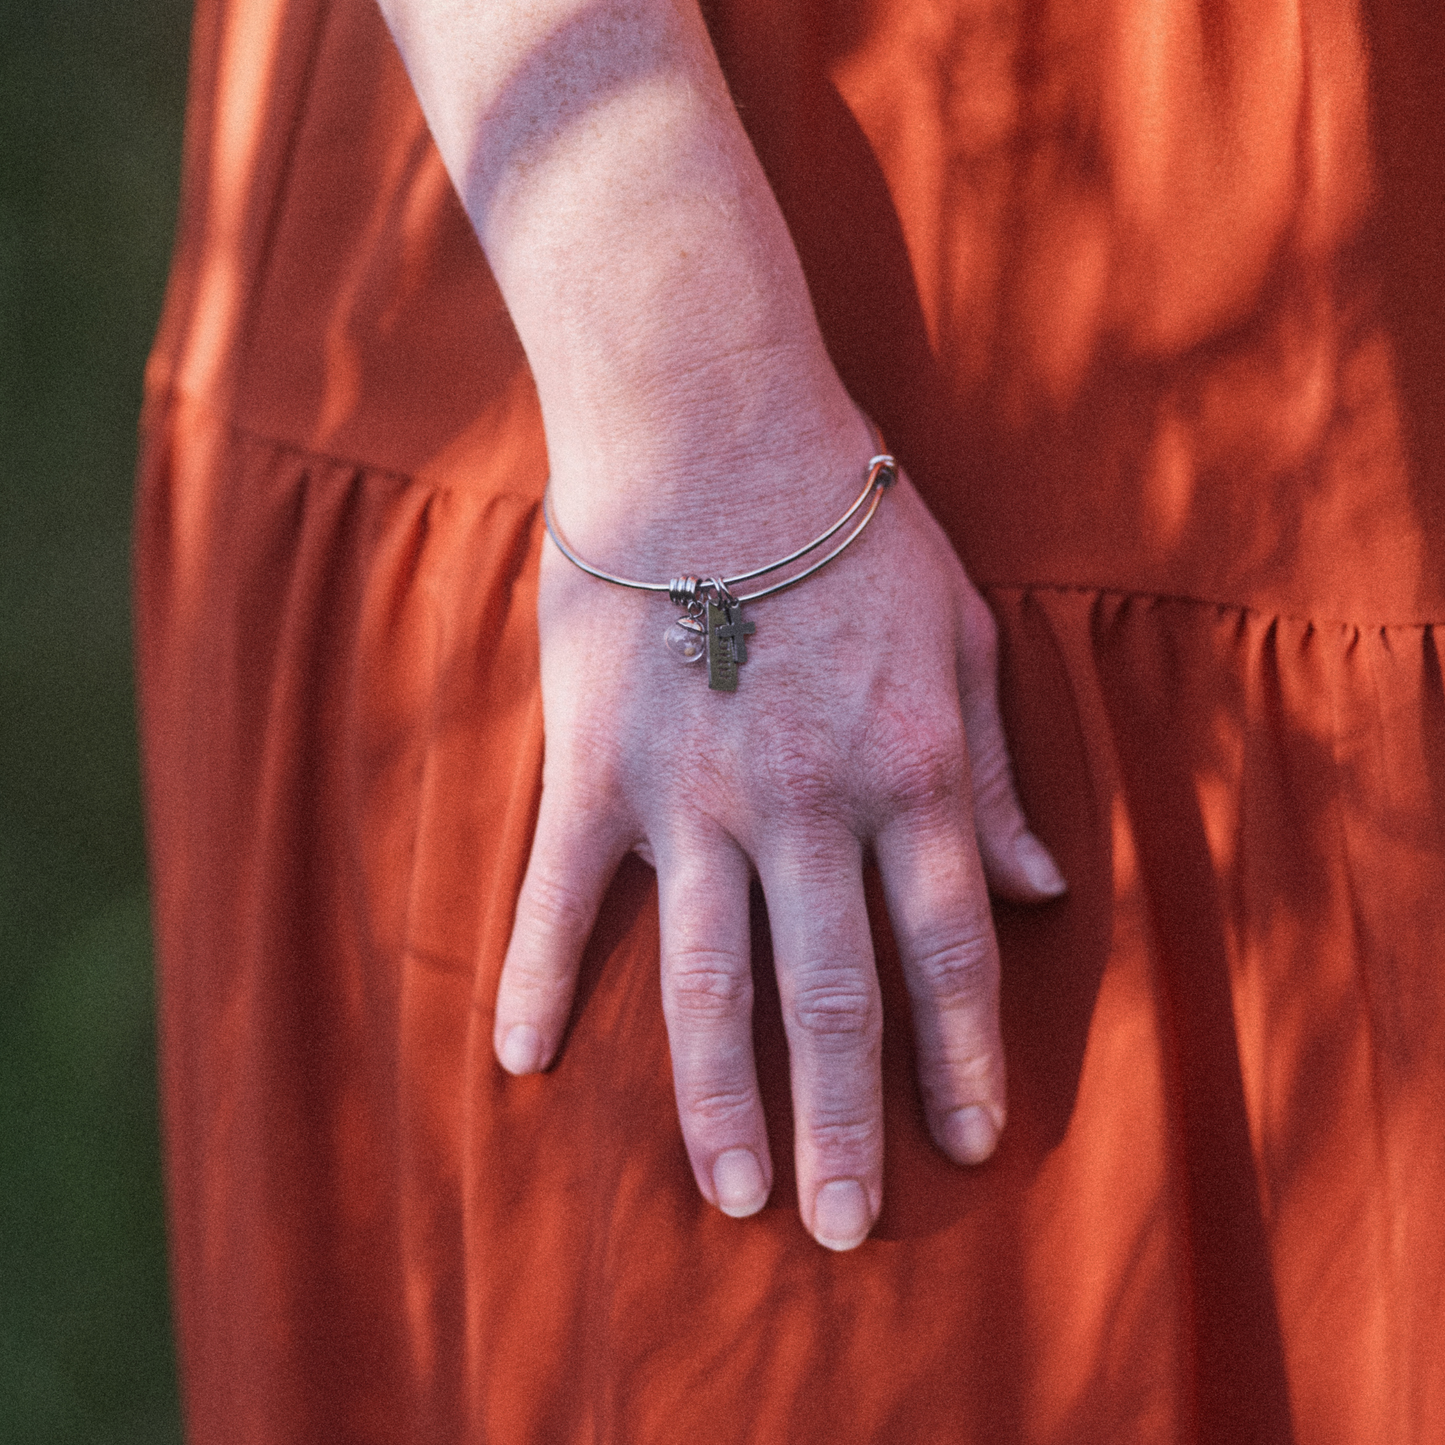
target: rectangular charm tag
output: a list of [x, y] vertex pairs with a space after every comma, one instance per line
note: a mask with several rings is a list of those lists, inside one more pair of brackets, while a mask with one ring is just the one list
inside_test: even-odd
[[738, 685], [738, 671], [733, 641], [719, 633], [728, 626], [730, 620], [727, 611], [710, 598], [706, 604], [706, 629], [709, 688], [718, 691], [735, 692]]

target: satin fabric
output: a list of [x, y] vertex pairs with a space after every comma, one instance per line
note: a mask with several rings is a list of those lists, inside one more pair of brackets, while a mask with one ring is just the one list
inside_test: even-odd
[[1424, 1], [727, 0], [704, 7], [730, 85], [794, 234], [832, 357], [942, 520], [1001, 624], [1003, 701], [1026, 809], [1071, 881], [1068, 898], [1033, 910], [997, 904], [1011, 1113], [997, 1157], [962, 1171], [930, 1148], [915, 1090], [907, 1006], [875, 879], [868, 882], [885, 1003], [886, 1207], [871, 1240], [846, 1256], [813, 1245], [796, 1218], [786, 1057], [761, 896], [754, 896], [755, 1035], [778, 1181], [760, 1216], [728, 1221], [697, 1197], [677, 1127], [658, 987], [655, 878], [635, 859], [623, 865], [590, 943], [567, 1047], [547, 1076], [508, 1079], [490, 1055], [494, 990], [535, 818], [543, 747], [534, 612], [545, 444], [525, 358], [370, 0], [200, 0], [181, 215], [170, 293], [148, 375], [135, 535], [139, 670], [160, 982], [161, 1066], [176, 1311], [188, 1433], [197, 1445], [315, 1441], [658, 1445], [664, 1442], [1423, 1442], [1445, 1434], [1445, 999], [1445, 704], [1439, 636], [1445, 617], [1445, 120], [1432, 98], [1445, 21]]

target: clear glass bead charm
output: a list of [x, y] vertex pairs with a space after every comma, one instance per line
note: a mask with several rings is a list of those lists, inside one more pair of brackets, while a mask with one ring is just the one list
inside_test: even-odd
[[685, 663], [695, 663], [701, 661], [706, 651], [706, 639], [700, 623], [689, 617], [683, 617], [671, 624], [665, 632], [664, 641], [668, 650]]

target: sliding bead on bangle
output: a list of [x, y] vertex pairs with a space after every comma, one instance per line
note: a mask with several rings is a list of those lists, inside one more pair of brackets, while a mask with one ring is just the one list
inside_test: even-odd
[[[735, 692], [738, 681], [738, 666], [748, 661], [747, 638], [756, 631], [756, 624], [744, 616], [743, 607], [798, 584], [832, 561], [859, 537], [874, 516], [882, 497], [897, 479], [897, 463], [891, 455], [880, 452], [869, 460], [863, 490], [841, 518], [812, 541], [772, 563], [731, 576], [706, 578], [686, 574], [663, 582], [638, 581], [611, 574], [582, 560], [563, 539], [553, 514], [549, 481], [543, 496], [543, 521], [548, 534], [563, 556], [588, 575], [607, 583], [637, 590], [667, 593], [673, 604], [685, 610], [665, 631], [664, 642], [669, 651], [687, 664], [707, 660], [710, 689]], [[742, 596], [734, 588], [800, 561], [823, 546], [854, 522], [838, 544], [797, 573]]]

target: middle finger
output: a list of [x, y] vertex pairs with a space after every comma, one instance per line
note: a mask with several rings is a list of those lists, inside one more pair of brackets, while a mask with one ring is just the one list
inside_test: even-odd
[[830, 1249], [850, 1249], [863, 1241], [881, 1209], [883, 1138], [880, 1060], [882, 1011], [861, 874], [861, 844], [840, 825], [818, 836], [793, 839], [759, 866], [769, 913], [784, 1023], [788, 1039], [795, 1124], [795, 1148], [800, 1211], [813, 1236]]

